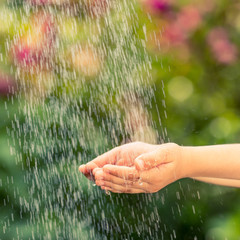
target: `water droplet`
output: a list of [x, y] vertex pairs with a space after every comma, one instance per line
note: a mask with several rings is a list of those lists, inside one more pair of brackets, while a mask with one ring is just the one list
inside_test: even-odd
[[139, 178], [138, 183], [138, 184], [142, 186], [143, 185], [142, 178]]
[[110, 191], [106, 190], [105, 189], [105, 193], [110, 196], [111, 195]]

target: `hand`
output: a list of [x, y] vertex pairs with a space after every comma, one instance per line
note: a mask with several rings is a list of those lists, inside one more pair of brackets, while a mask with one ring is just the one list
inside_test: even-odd
[[[106, 164], [101, 168], [103, 169], [95, 168], [93, 172], [96, 182], [96, 184], [105, 190], [117, 193], [153, 193], [158, 191], [167, 185], [181, 178], [185, 177], [183, 164], [181, 155], [181, 147], [173, 143], [168, 143], [166, 144], [158, 145], [142, 154], [140, 156], [135, 152], [131, 152], [136, 148], [128, 146], [128, 156], [132, 157], [125, 159], [123, 155], [122, 164]], [[136, 159], [133, 158], [138, 155]]]
[[94, 174], [97, 170], [103, 170], [99, 168], [101, 168], [107, 165], [108, 164], [120, 166], [126, 166], [130, 167], [134, 166], [134, 162], [135, 158], [144, 153], [146, 153], [158, 148], [158, 145], [154, 145], [148, 144], [141, 142], [135, 142], [127, 144], [115, 148], [108, 152], [107, 152], [91, 161], [85, 165], [81, 165], [78, 170], [83, 173], [88, 179], [93, 180], [94, 180], [94, 176], [93, 172], [94, 170]]

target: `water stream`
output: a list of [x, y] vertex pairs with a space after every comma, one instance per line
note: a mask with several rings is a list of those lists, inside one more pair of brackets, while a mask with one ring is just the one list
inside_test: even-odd
[[174, 230], [166, 225], [161, 217], [160, 210], [164, 203], [164, 192], [153, 195], [129, 195], [107, 194], [82, 176], [78, 171], [78, 166], [89, 161], [100, 154], [118, 145], [132, 141], [145, 141], [154, 143], [167, 141], [167, 134], [162, 125], [160, 115], [157, 122], [153, 120], [149, 109], [156, 108], [154, 88], [151, 84], [151, 59], [146, 50], [146, 26], [139, 24], [139, 17], [133, 2], [124, 0], [116, 1], [61, 1], [19, 1], [10, 2], [8, 7], [15, 22], [14, 36], [6, 41], [6, 47], [13, 62], [12, 72], [17, 80], [18, 96], [13, 100], [19, 102], [19, 112], [15, 114], [15, 119], [11, 128], [8, 132], [10, 137], [16, 139], [11, 148], [20, 169], [18, 180], [23, 183], [23, 189], [15, 185], [15, 200], [20, 205], [19, 214], [13, 217], [17, 220], [11, 221], [7, 217], [4, 221], [4, 237], [16, 239], [162, 239], [165, 233], [174, 240]]

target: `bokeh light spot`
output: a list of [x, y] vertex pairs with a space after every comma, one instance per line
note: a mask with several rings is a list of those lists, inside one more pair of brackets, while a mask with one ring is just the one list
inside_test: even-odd
[[171, 97], [178, 101], [182, 102], [188, 99], [192, 94], [194, 89], [191, 81], [185, 77], [181, 76], [179, 76], [170, 80], [169, 84], [168, 85], [168, 90]]
[[231, 130], [232, 129], [231, 124], [229, 120], [223, 117], [220, 117], [215, 119], [210, 123], [210, 127], [209, 125], [211, 135], [217, 138], [222, 138], [226, 137], [230, 134]]

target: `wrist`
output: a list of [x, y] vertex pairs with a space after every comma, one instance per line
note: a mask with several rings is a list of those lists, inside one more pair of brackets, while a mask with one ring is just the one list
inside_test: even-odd
[[181, 172], [182, 178], [194, 177], [194, 165], [192, 159], [191, 147], [188, 147], [180, 146], [180, 156]]
[[175, 143], [167, 143], [165, 146], [167, 147], [166, 155], [165, 159], [167, 159], [166, 162], [172, 162], [175, 166], [174, 165], [175, 170], [174, 172], [176, 180], [188, 177], [189, 168], [189, 164], [187, 162], [185, 148]]

